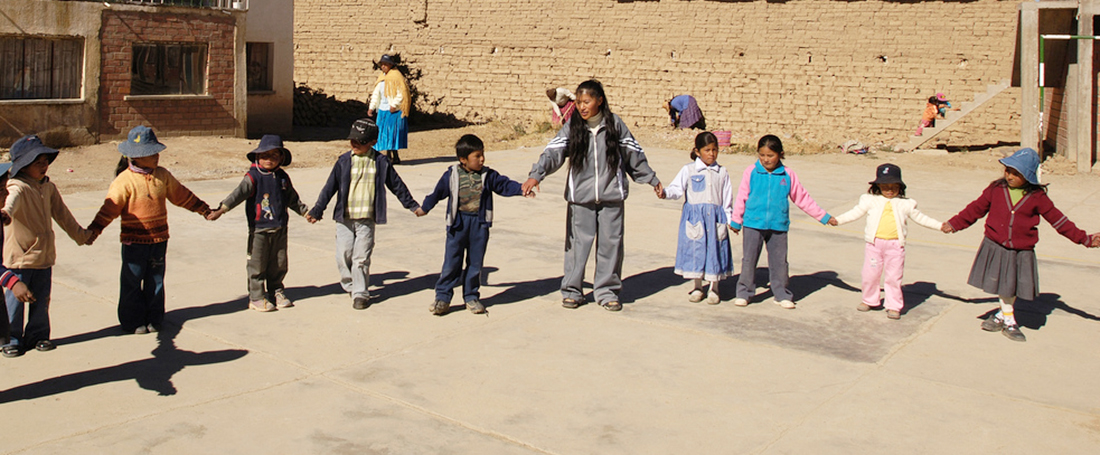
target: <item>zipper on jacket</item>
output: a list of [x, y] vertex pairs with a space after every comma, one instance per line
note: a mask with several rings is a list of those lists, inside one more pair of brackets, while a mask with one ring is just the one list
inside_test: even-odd
[[599, 166], [597, 144], [596, 145], [599, 130], [602, 125], [596, 127], [595, 131], [592, 134], [592, 143], [593, 161], [595, 172], [594, 182], [595, 182], [594, 188], [595, 202], [600, 204], [599, 189], [600, 188], [599, 181]]

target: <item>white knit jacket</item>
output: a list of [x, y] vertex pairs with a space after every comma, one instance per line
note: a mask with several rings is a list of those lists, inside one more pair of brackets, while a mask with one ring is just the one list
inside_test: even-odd
[[880, 195], [865, 194], [860, 197], [857, 205], [849, 211], [835, 217], [838, 225], [854, 221], [867, 214], [867, 221], [865, 229], [865, 241], [873, 244], [885, 206], [888, 201], [892, 203], [895, 220], [897, 224], [899, 237], [899, 245], [904, 247], [907, 235], [907, 219], [911, 219], [923, 226], [932, 229], [941, 229], [942, 223], [931, 217], [924, 214], [918, 210], [916, 201], [906, 198], [897, 197], [888, 199]]

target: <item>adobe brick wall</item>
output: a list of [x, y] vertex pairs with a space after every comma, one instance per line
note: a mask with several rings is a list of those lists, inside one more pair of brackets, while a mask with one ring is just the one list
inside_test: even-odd
[[[102, 14], [103, 22], [100, 39], [102, 52], [100, 103], [100, 138], [124, 137], [132, 127], [143, 124], [153, 128], [162, 135], [233, 135], [240, 126], [234, 115], [234, 74], [235, 17], [223, 14], [147, 12], [105, 10]], [[207, 97], [192, 99], [124, 100], [130, 93], [132, 46], [136, 42], [192, 43], [197, 42], [208, 43]]]
[[[366, 100], [376, 76], [369, 65], [385, 52], [398, 52], [411, 66], [424, 71], [418, 87], [439, 110], [469, 120], [547, 121], [546, 88], [575, 85], [592, 76], [604, 82], [612, 107], [631, 125], [663, 125], [667, 120], [661, 102], [681, 92], [696, 96], [712, 128], [732, 129], [739, 137], [754, 137], [767, 133], [792, 134], [814, 141], [901, 140], [911, 135], [927, 98], [940, 90], [962, 102], [1011, 75], [1016, 36], [1018, 0], [933, 1], [843, 0], [740, 1], [620, 0], [298, 0], [295, 5], [295, 81], [344, 99]], [[1019, 91], [1008, 90], [983, 107], [978, 121], [960, 122], [949, 131], [951, 140], [978, 144], [1019, 140]]]

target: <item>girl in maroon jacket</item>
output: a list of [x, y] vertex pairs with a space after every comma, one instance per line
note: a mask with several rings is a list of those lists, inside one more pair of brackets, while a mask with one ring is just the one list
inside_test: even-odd
[[1057, 209], [1047, 195], [1045, 185], [1040, 185], [1037, 174], [1040, 159], [1036, 151], [1030, 148], [1024, 148], [999, 162], [1005, 166], [1004, 177], [991, 183], [980, 196], [957, 215], [944, 224], [942, 229], [946, 234], [965, 229], [987, 214], [983, 239], [970, 273], [968, 283], [1000, 298], [1001, 309], [982, 323], [981, 329], [992, 332], [1000, 331], [1012, 341], [1027, 341], [1014, 318], [1014, 303], [1016, 299], [1033, 300], [1038, 296], [1038, 277], [1034, 247], [1038, 240], [1038, 226], [1040, 215], [1060, 234], [1074, 242], [1089, 247], [1100, 247], [1100, 234], [1089, 235], [1079, 228]]

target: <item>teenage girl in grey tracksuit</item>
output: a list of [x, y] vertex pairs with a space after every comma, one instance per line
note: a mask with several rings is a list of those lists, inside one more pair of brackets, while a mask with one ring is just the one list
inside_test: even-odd
[[594, 294], [598, 304], [610, 311], [621, 310], [618, 294], [621, 288], [621, 269], [623, 258], [623, 204], [628, 194], [627, 174], [636, 182], [652, 185], [659, 198], [663, 189], [655, 173], [649, 166], [642, 150], [622, 120], [608, 108], [602, 85], [596, 79], [581, 83], [577, 90], [577, 112], [550, 142], [531, 171], [523, 188], [525, 195], [547, 176], [558, 170], [569, 158], [569, 170], [564, 198], [568, 201], [564, 271], [562, 283], [563, 306], [576, 309], [584, 300], [582, 288], [585, 265], [595, 239], [597, 248]]

